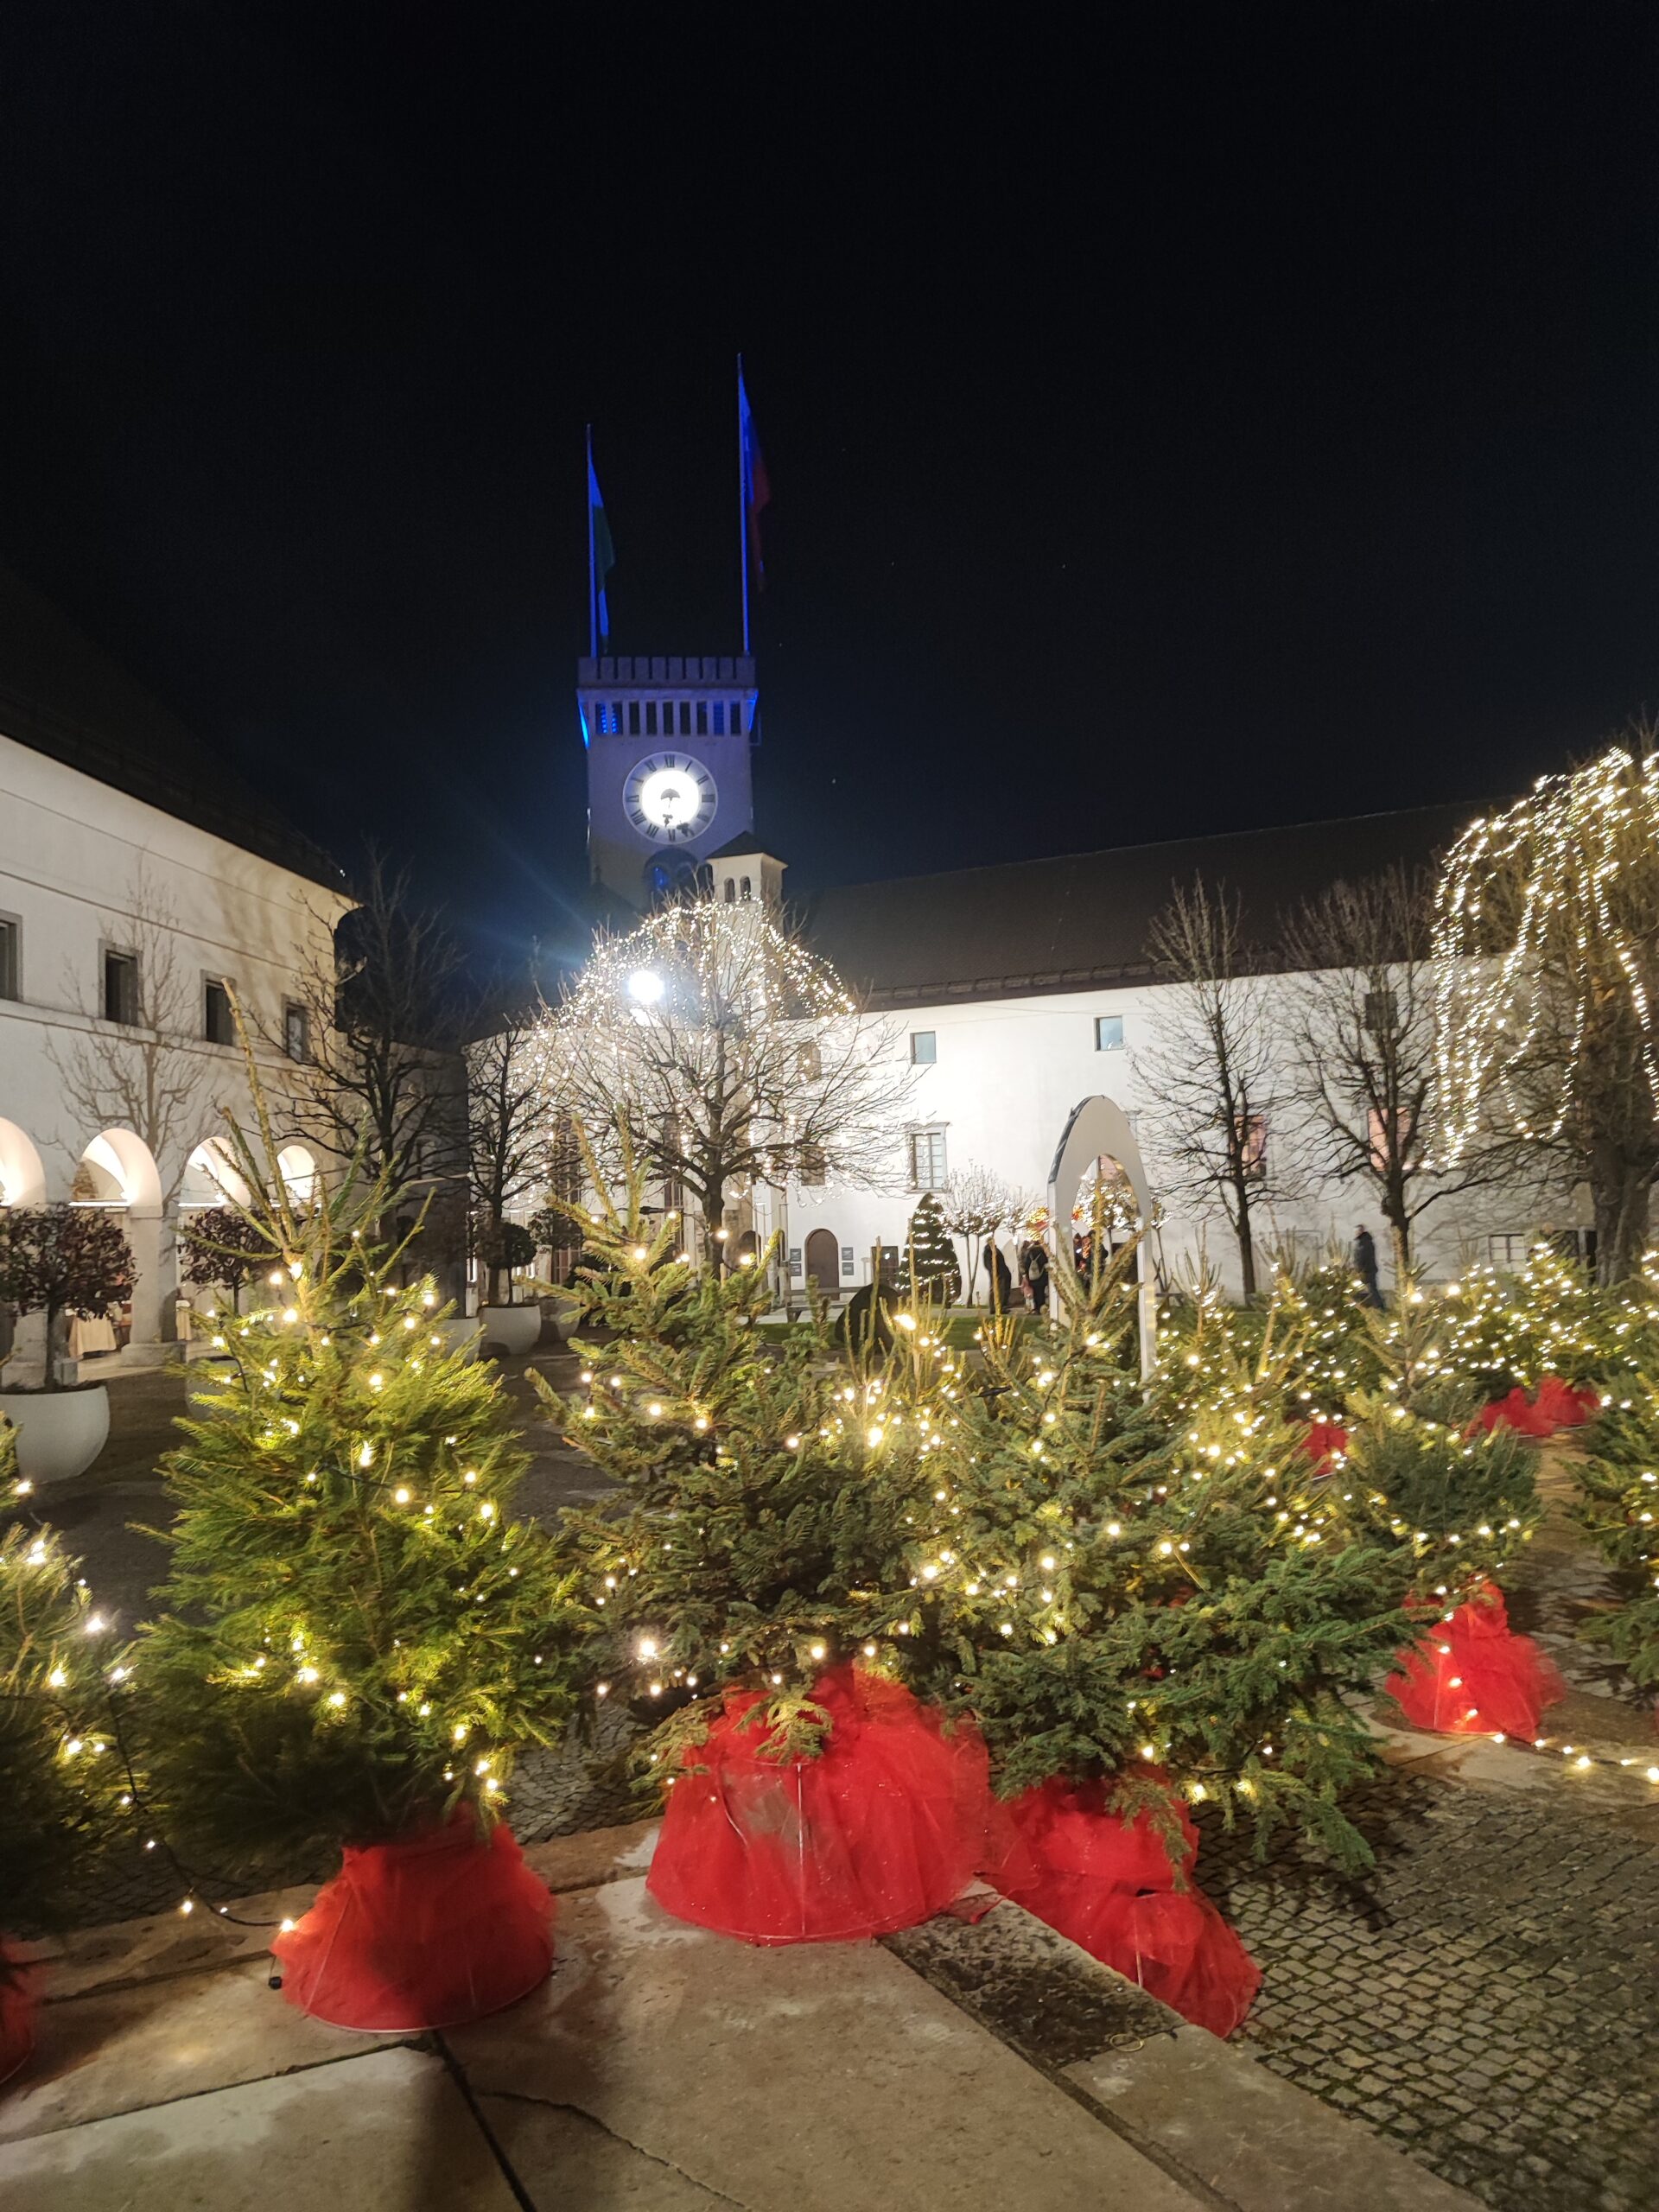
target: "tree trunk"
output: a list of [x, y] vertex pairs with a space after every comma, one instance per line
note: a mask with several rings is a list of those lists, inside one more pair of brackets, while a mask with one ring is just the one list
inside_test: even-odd
[[1241, 1274], [1243, 1301], [1248, 1304], [1256, 1294], [1256, 1281], [1251, 1219], [1248, 1196], [1241, 1187], [1236, 1194], [1238, 1200], [1236, 1232], [1241, 1263]]
[[1651, 1172], [1624, 1166], [1598, 1179], [1592, 1186], [1597, 1236], [1597, 1278], [1603, 1286], [1618, 1287], [1637, 1277], [1648, 1242], [1649, 1204], [1654, 1177]]

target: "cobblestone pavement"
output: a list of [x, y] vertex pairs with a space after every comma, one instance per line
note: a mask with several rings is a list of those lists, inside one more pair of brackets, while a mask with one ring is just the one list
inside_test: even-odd
[[1562, 1796], [1567, 1785], [1522, 1793], [1392, 1773], [1351, 1805], [1379, 1861], [1363, 1885], [1343, 1884], [1292, 1847], [1255, 1866], [1247, 1840], [1208, 1824], [1199, 1853], [1199, 1878], [1265, 1970], [1262, 1993], [1241, 2037], [1261, 2061], [1334, 2106], [1360, 2114], [1436, 2172], [1502, 2212], [1637, 2212], [1659, 2202], [1659, 1851]]

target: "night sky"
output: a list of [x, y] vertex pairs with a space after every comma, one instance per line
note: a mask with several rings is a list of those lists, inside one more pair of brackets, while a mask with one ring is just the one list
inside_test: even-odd
[[0, 550], [348, 864], [368, 836], [407, 855], [484, 954], [511, 958], [533, 933], [557, 943], [584, 875], [582, 760], [571, 692], [587, 620], [582, 431], [589, 419], [615, 543], [614, 649], [730, 652], [739, 632], [732, 359], [741, 347], [772, 486], [766, 591], [756, 606], [766, 743], [757, 763], [760, 825], [793, 887], [1510, 791], [1659, 701], [1655, 139], [1659, 20], [1650, 5], [1112, 6], [1109, 10], [493, 8], [10, 0], [1, 16]]

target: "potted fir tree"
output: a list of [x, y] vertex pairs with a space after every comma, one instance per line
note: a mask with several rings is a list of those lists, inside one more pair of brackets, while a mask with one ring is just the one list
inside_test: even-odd
[[109, 1404], [104, 1384], [76, 1384], [73, 1363], [60, 1355], [63, 1325], [68, 1316], [106, 1316], [131, 1294], [133, 1255], [118, 1224], [101, 1211], [61, 1204], [13, 1209], [0, 1216], [0, 1300], [22, 1314], [41, 1313], [45, 1322], [44, 1379], [36, 1389], [10, 1380], [0, 1392], [0, 1412], [16, 1424], [21, 1474], [34, 1484], [72, 1480], [94, 1461], [109, 1435]]
[[480, 1223], [474, 1231], [474, 1249], [481, 1274], [481, 1293], [479, 1316], [485, 1341], [510, 1354], [525, 1353], [539, 1341], [542, 1324], [541, 1307], [535, 1299], [517, 1303], [513, 1273], [533, 1263], [537, 1245], [529, 1230], [515, 1222], [486, 1218]]
[[569, 1280], [556, 1280], [561, 1265], [570, 1273], [580, 1249], [569, 1213], [559, 1203], [548, 1203], [533, 1213], [525, 1225], [539, 1256], [544, 1253], [550, 1263], [549, 1278], [543, 1282], [539, 1294], [543, 1319], [558, 1342], [567, 1342], [585, 1306], [581, 1287]]
[[[0, 1824], [0, 2082], [25, 2063], [33, 2048], [39, 1970], [32, 1962], [28, 1940], [50, 1931], [90, 1851], [115, 1828], [130, 1798], [109, 1720], [110, 1678], [123, 1678], [89, 1594], [54, 1536], [0, 1522], [0, 1798], [6, 1808]], [[13, 1432], [0, 1419], [0, 1499], [18, 1491]]]
[[276, 1940], [288, 1999], [315, 2015], [361, 2029], [436, 2028], [514, 2002], [550, 1967], [552, 1901], [499, 1819], [515, 1752], [555, 1738], [571, 1707], [576, 1615], [568, 1576], [547, 1535], [509, 1510], [527, 1461], [506, 1400], [489, 1368], [446, 1353], [422, 1287], [396, 1284], [397, 1257], [372, 1249], [366, 1227], [384, 1211], [384, 1192], [344, 1187], [301, 1219], [236, 1130], [231, 1132], [255, 1220], [285, 1279], [284, 1305], [221, 1324], [234, 1364], [162, 1466], [175, 1517], [164, 1615], [143, 1630], [144, 1732], [160, 1813], [186, 1857], [197, 1849], [243, 1874], [281, 1875], [339, 1852], [342, 1866], [302, 1920]]

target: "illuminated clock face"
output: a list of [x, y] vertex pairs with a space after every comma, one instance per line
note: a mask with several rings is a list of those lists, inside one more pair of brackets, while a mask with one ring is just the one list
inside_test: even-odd
[[717, 790], [712, 773], [700, 762], [688, 754], [666, 752], [641, 760], [628, 775], [624, 789], [624, 803], [629, 823], [641, 835], [662, 844], [684, 842], [702, 833], [711, 823], [717, 808]]

